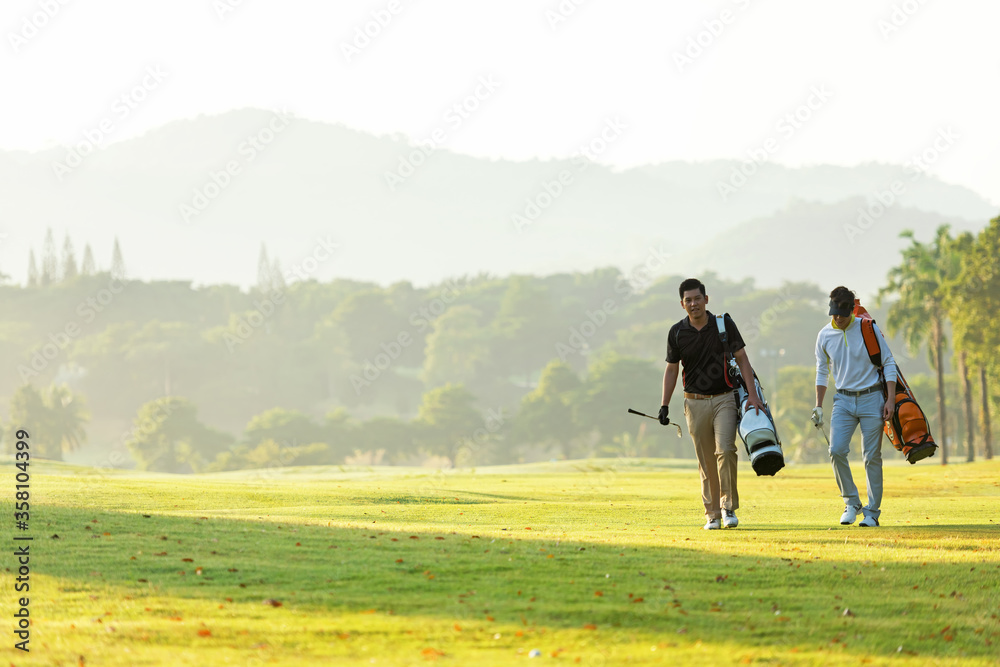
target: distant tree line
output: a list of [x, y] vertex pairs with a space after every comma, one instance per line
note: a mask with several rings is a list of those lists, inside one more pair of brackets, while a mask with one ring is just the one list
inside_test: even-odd
[[[653, 422], [626, 414], [626, 407], [656, 411], [669, 326], [683, 317], [676, 288], [684, 276], [612, 269], [545, 276], [466, 276], [421, 289], [403, 281], [386, 287], [349, 280], [295, 280], [261, 249], [255, 287], [247, 291], [226, 284], [196, 288], [184, 281], [128, 281], [116, 241], [113, 271], [101, 272], [76, 267], [67, 238], [61, 266], [52, 264], [54, 241], [49, 231], [37, 280], [27, 286], [0, 285], [0, 398], [9, 404], [8, 429], [32, 424], [44, 434], [46, 457], [57, 458], [87, 443], [86, 425], [95, 457], [121, 439], [140, 469], [183, 472], [295, 465], [340, 465], [346, 462], [418, 464], [432, 457], [455, 466], [589, 456], [692, 456], [691, 444]], [[979, 234], [952, 238], [944, 227], [930, 244], [911, 242], [880, 293], [888, 314], [869, 307], [890, 334], [902, 336], [913, 354], [926, 344], [934, 374], [924, 377], [922, 360], [896, 354], [924, 406], [938, 405], [934, 435], [972, 458], [977, 450], [992, 456], [991, 409], [996, 406], [997, 342], [1000, 284], [995, 259], [1000, 248], [1000, 219], [995, 219]], [[761, 290], [752, 280], [732, 281], [705, 274], [712, 310], [730, 312], [740, 327], [751, 358], [775, 408], [787, 455], [798, 461], [825, 461], [825, 448], [807, 422], [813, 396], [815, 335], [826, 320], [827, 287], [796, 283]], [[951, 341], [957, 373], [947, 373], [947, 341]], [[949, 403], [963, 404], [955, 415], [945, 409]]]
[[[27, 283], [28, 288], [46, 287], [63, 282], [71, 282], [79, 276], [93, 276], [98, 272], [89, 242], [85, 246], [81, 261], [78, 264], [71, 239], [67, 233], [64, 238], [61, 254], [57, 254], [55, 238], [52, 229], [48, 227], [43, 244], [40, 269], [33, 249], [29, 250], [29, 257]], [[125, 275], [125, 264], [117, 237], [113, 247], [110, 274], [121, 277]]]

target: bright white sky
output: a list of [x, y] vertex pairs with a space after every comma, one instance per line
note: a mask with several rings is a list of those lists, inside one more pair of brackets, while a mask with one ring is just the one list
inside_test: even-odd
[[[779, 143], [771, 161], [792, 166], [825, 163], [852, 165], [869, 161], [902, 163], [932, 145], [939, 129], [949, 127], [959, 138], [929, 169], [946, 181], [966, 185], [1000, 206], [1000, 136], [995, 125], [1000, 105], [1000, 51], [995, 47], [1000, 5], [996, 0], [850, 0], [832, 3], [773, 0], [670, 1], [658, 0], [381, 0], [361, 1], [279, 0], [4, 0], [0, 9], [0, 148], [37, 149], [82, 139], [82, 132], [110, 114], [116, 98], [140, 82], [145, 67], [158, 65], [170, 75], [109, 137], [113, 141], [129, 138], [174, 119], [250, 106], [283, 108], [304, 117], [340, 123], [379, 134], [402, 133], [423, 140], [436, 127], [449, 127], [446, 147], [469, 154], [521, 159], [570, 155], [598, 133], [606, 118], [620, 116], [630, 127], [600, 159], [620, 167], [670, 160], [738, 159], [773, 136]], [[452, 129], [442, 119], [451, 105], [474, 91], [478, 77], [491, 74], [501, 87], [460, 127]], [[349, 64], [340, 46], [354, 39], [354, 30], [391, 5], [400, 11]], [[813, 86], [823, 86], [832, 94], [791, 137], [781, 133], [776, 123], [808, 99]], [[680, 72], [673, 56], [700, 34], [707, 48]], [[545, 12], [573, 6], [573, 14], [553, 27]], [[45, 5], [59, 8], [32, 36], [24, 21], [41, 23]], [[729, 22], [713, 37], [705, 27], [727, 10]], [[886, 35], [895, 8], [899, 28]]]

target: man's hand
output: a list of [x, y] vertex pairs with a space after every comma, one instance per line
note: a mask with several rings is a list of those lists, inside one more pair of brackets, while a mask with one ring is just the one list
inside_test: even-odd
[[669, 408], [666, 404], [660, 408], [658, 416], [659, 421], [661, 425], [669, 425], [670, 423], [668, 416], [669, 412]]
[[888, 421], [892, 419], [894, 413], [895, 407], [895, 396], [891, 396], [886, 402], [883, 408], [882, 415], [883, 421]]
[[764, 406], [756, 392], [756, 391], [749, 393], [747, 400], [747, 403], [759, 413], [759, 411], [764, 410]]
[[811, 420], [815, 427], [820, 427], [823, 425], [823, 411], [821, 405], [813, 408], [811, 415]]

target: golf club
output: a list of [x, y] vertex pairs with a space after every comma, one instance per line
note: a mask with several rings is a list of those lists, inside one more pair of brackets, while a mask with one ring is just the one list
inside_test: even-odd
[[[629, 408], [627, 412], [634, 414], [659, 421], [659, 418], [637, 411], [633, 409]], [[668, 418], [668, 424], [676, 427], [678, 437], [681, 438], [682, 436], [681, 428], [679, 424], [672, 422], [671, 423]]]

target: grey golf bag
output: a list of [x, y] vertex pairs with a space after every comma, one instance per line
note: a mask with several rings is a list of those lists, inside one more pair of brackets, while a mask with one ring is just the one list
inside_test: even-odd
[[748, 404], [749, 390], [736, 362], [729, 350], [723, 315], [716, 316], [718, 330], [723, 343], [729, 375], [734, 381], [737, 404], [738, 433], [744, 444], [754, 470], [758, 476], [766, 475], [773, 476], [784, 466], [784, 459], [777, 431], [762, 389], [755, 373], [753, 379], [753, 388], [765, 409], [758, 411]]

